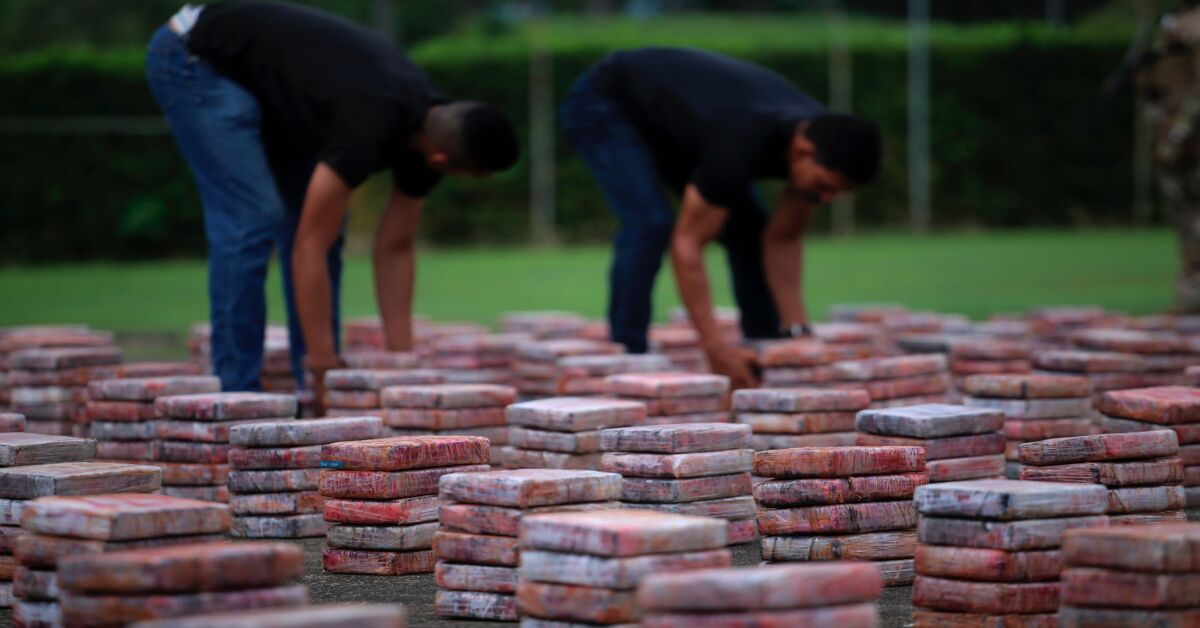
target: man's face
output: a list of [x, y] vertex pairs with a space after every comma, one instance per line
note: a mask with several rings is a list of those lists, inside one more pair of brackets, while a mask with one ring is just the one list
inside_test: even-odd
[[805, 154], [792, 159], [790, 165], [789, 182], [792, 188], [798, 191], [811, 202], [818, 205], [828, 204], [840, 193], [844, 191], [851, 191], [853, 187], [848, 180], [839, 173], [823, 166], [818, 162], [813, 154]]

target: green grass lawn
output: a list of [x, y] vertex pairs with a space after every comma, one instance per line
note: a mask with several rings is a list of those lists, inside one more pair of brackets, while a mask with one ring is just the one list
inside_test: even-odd
[[[846, 239], [810, 238], [805, 273], [810, 312], [822, 319], [830, 303], [897, 300], [913, 307], [967, 314], [976, 318], [1048, 304], [1089, 303], [1134, 313], [1162, 312], [1169, 307], [1176, 264], [1176, 243], [1168, 230], [1013, 232], [927, 236], [875, 235]], [[205, 263], [200, 260], [118, 264], [105, 263], [0, 269], [0, 325], [77, 322], [119, 331], [184, 331], [191, 322], [207, 318]], [[438, 319], [466, 319], [492, 323], [502, 311], [524, 309], [566, 309], [600, 317], [604, 310], [609, 251], [602, 246], [549, 249], [425, 249], [420, 257], [417, 311]], [[351, 317], [375, 312], [369, 259], [358, 257], [348, 260], [343, 300], [344, 312]], [[720, 249], [714, 248], [709, 257], [718, 303], [732, 304]], [[655, 295], [659, 318], [679, 302], [666, 264]], [[277, 270], [269, 282], [271, 319], [284, 320]]]

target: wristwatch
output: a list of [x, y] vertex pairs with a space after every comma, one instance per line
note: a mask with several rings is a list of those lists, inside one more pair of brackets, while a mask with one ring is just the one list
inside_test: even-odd
[[797, 323], [782, 329], [782, 333], [785, 337], [798, 338], [812, 336], [812, 328], [806, 323]]

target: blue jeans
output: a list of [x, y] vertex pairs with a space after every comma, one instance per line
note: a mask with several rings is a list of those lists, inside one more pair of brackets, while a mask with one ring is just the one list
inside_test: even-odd
[[[302, 385], [302, 360], [305, 350], [294, 299], [290, 268], [291, 250], [305, 193], [315, 162], [297, 159], [269, 158], [263, 141], [261, 108], [253, 94], [214, 70], [209, 64], [188, 52], [185, 40], [163, 26], [153, 35], [147, 50], [147, 74], [149, 85], [195, 178], [204, 211], [204, 224], [209, 250], [209, 292], [213, 368], [225, 391], [259, 391], [266, 319], [265, 280], [272, 251], [278, 246], [290, 334], [292, 369]], [[327, 256], [332, 289], [334, 335], [338, 333], [342, 237]]]
[[[655, 281], [675, 223], [667, 186], [659, 177], [653, 155], [636, 129], [613, 101], [592, 91], [590, 73], [578, 78], [560, 111], [564, 131], [598, 183], [611, 210], [616, 214], [619, 224], [610, 271], [610, 294], [608, 316], [612, 341], [623, 343], [631, 353], [643, 353], [648, 349], [647, 335], [652, 317], [652, 295]], [[770, 215], [760, 198], [754, 206], [731, 211], [726, 225], [718, 239], [726, 251], [735, 297], [741, 313], [741, 328], [746, 338], [770, 338], [779, 336], [779, 317], [765, 278], [762, 259], [761, 237]]]

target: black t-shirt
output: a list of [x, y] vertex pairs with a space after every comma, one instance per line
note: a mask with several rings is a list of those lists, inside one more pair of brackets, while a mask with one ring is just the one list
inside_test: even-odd
[[206, 5], [189, 36], [188, 49], [256, 95], [262, 108], [264, 140], [269, 154], [299, 156], [326, 163], [353, 189], [374, 172], [391, 168], [396, 188], [413, 197], [425, 197], [440, 178], [407, 143], [418, 130], [429, 106], [446, 100], [420, 69], [395, 47], [371, 31], [347, 20], [303, 7], [288, 4], [222, 3]]
[[788, 150], [798, 122], [825, 112], [823, 106], [780, 75], [756, 65], [714, 53], [691, 49], [665, 48], [648, 48], [611, 53], [597, 64], [592, 75], [592, 90], [616, 102], [649, 146], [663, 180], [680, 192], [688, 182], [694, 183], [707, 202], [733, 210], [756, 206], [752, 183], [755, 178], [786, 178], [788, 174]]

